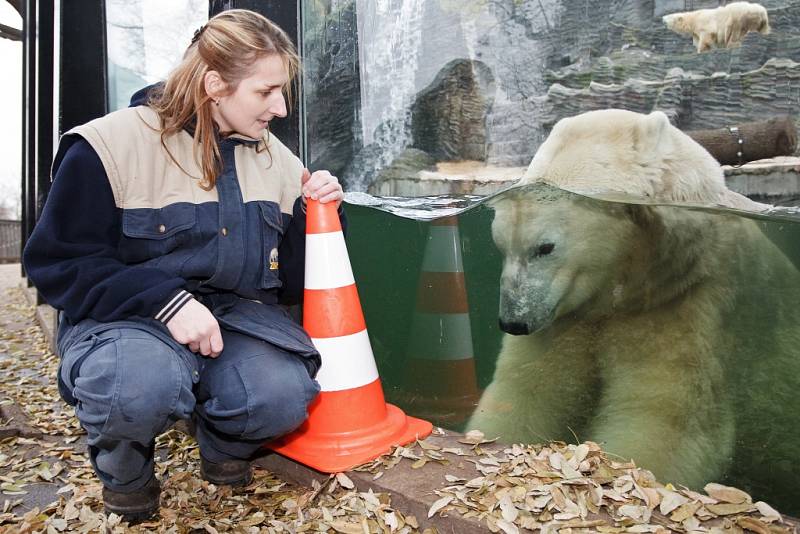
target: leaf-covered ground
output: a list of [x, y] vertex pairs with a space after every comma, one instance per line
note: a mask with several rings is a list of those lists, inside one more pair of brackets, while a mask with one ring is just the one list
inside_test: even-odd
[[[9, 436], [0, 440], [0, 533], [63, 532], [233, 532], [237, 533], [284, 532], [417, 532], [416, 520], [392, 509], [389, 495], [357, 492], [348, 476], [340, 475], [315, 488], [299, 488], [283, 482], [270, 473], [257, 468], [253, 483], [245, 488], [216, 487], [199, 478], [199, 457], [195, 440], [175, 428], [158, 439], [158, 474], [163, 483], [159, 520], [130, 527], [115, 516], [106, 517], [102, 510], [101, 486], [95, 477], [85, 452], [83, 435], [71, 408], [60, 399], [55, 382], [58, 359], [51, 352], [21, 289], [11, 288], [0, 293], [0, 405], [5, 408], [2, 413], [14, 412], [26, 421], [0, 420], [0, 430], [24, 422], [27, 436]], [[42, 489], [52, 502], [35, 503]]]
[[[101, 488], [86, 457], [83, 434], [70, 408], [60, 399], [55, 384], [57, 359], [50, 351], [21, 288], [0, 289], [0, 406], [7, 417], [0, 420], [0, 533], [65, 532], [276, 533], [280, 532], [401, 533], [419, 532], [418, 519], [392, 507], [390, 494], [357, 491], [350, 477], [340, 473], [311, 488], [295, 487], [258, 468], [253, 482], [246, 488], [217, 487], [198, 478], [198, 449], [193, 438], [175, 429], [158, 438], [158, 473], [163, 489], [159, 519], [132, 527], [102, 512]], [[499, 446], [476, 431], [441, 446], [443, 432], [437, 430], [435, 438], [404, 447], [359, 468], [361, 480], [376, 480], [402, 462], [410, 475], [435, 463], [445, 468], [441, 479], [426, 495], [429, 499], [428, 518], [454, 514], [480, 521], [487, 531], [511, 534], [526, 530], [565, 534], [584, 532], [681, 532], [781, 534], [795, 532], [795, 527], [770, 506], [734, 488], [709, 483], [701, 493], [658, 483], [648, 471], [607, 456], [595, 443]]]
[[434, 491], [438, 497], [428, 510], [428, 518], [437, 513], [449, 512], [475, 518], [486, 524], [488, 531], [515, 534], [524, 529], [548, 534], [582, 532], [620, 533], [627, 532], [664, 534], [670, 532], [705, 533], [715, 534], [755, 532], [761, 534], [796, 533], [795, 527], [765, 502], [757, 501], [741, 490], [713, 483], [706, 484], [703, 493], [659, 483], [649, 471], [637, 467], [634, 463], [617, 461], [602, 451], [596, 443], [588, 442], [579, 445], [560, 443], [491, 447], [493, 440], [486, 440], [479, 431], [470, 431], [457, 442], [468, 446], [446, 447], [432, 446], [429, 440], [418, 442], [413, 449], [397, 448], [393, 455], [376, 460], [374, 469], [378, 474], [399, 456], [414, 461], [412, 468], [423, 468], [428, 462], [444, 462], [449, 466], [454, 457], [474, 465], [471, 478], [444, 473], [445, 486]]

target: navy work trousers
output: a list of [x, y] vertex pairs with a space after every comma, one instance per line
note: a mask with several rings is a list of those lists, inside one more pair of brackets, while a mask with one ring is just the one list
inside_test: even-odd
[[[164, 326], [154, 320], [135, 318], [121, 322], [98, 323], [88, 319], [73, 326], [62, 326], [59, 331], [59, 386], [64, 399], [75, 406], [76, 414], [87, 434], [90, 458], [98, 477], [107, 488], [123, 492], [135, 491], [147, 484], [154, 475], [154, 440], [176, 421], [196, 416], [196, 436], [202, 456], [211, 461], [248, 458], [267, 440], [287, 433], [298, 427], [307, 417], [307, 407], [320, 390], [313, 377], [320, 363], [311, 342], [304, 356], [268, 341], [245, 332], [254, 325], [234, 329], [226, 328], [226, 321], [220, 319], [224, 348], [217, 359], [195, 354], [175, 341]], [[296, 338], [303, 337], [290, 327]]]

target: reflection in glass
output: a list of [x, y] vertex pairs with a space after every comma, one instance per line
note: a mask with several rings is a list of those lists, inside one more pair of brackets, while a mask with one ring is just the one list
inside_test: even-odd
[[127, 107], [133, 93], [145, 86], [165, 79], [169, 71], [178, 63], [190, 41], [194, 31], [208, 20], [208, 0], [173, 0], [166, 2], [155, 0], [106, 0], [107, 39], [108, 53], [108, 93], [109, 111]]
[[[800, 449], [800, 321], [796, 304], [800, 298], [800, 218], [788, 211], [766, 216], [720, 209], [612, 202], [590, 198], [541, 184], [506, 191], [458, 215], [471, 336], [479, 385], [485, 390], [470, 420], [463, 426], [444, 417], [433, 422], [455, 429], [479, 428], [506, 441], [540, 442], [544, 440], [597, 441], [610, 453], [632, 458], [663, 481], [701, 488], [710, 480], [735, 485], [787, 513], [800, 514], [797, 457]], [[408, 354], [409, 340], [414, 347], [418, 281], [423, 274], [430, 223], [397, 217], [371, 208], [349, 205], [351, 256], [387, 397], [412, 413], [421, 403], [409, 401], [408, 367], [419, 354]], [[450, 396], [467, 395], [475, 388], [467, 379], [460, 389], [442, 388]], [[452, 296], [450, 288], [437, 292], [442, 303]]]
[[406, 402], [421, 417], [434, 420], [446, 426], [461, 426], [472, 412], [478, 399], [477, 380], [465, 276], [463, 265], [458, 217], [443, 217], [432, 222], [429, 226], [417, 288], [415, 307], [410, 327], [405, 380], [402, 387], [412, 395]]

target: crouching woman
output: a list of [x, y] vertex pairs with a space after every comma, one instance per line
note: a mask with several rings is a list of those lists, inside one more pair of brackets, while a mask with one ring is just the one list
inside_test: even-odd
[[310, 172], [268, 129], [271, 119], [287, 115], [285, 96], [298, 69], [298, 57], [288, 36], [265, 17], [246, 10], [230, 10], [213, 17], [195, 36], [182, 61], [164, 83], [138, 92], [130, 106], [71, 130], [61, 140], [53, 166], [54, 180], [43, 213], [24, 251], [25, 270], [45, 299], [62, 312], [57, 341], [61, 362], [58, 381], [62, 397], [71, 404], [88, 436], [89, 457], [102, 484], [105, 508], [135, 522], [158, 512], [160, 488], [154, 469], [154, 439], [179, 419], [193, 419], [201, 458], [201, 476], [216, 484], [246, 485], [251, 477], [249, 459], [265, 441], [297, 428], [307, 416], [307, 407], [320, 390], [314, 378], [321, 361], [307, 334], [289, 318], [281, 304], [297, 301], [303, 288], [305, 197], [340, 204], [343, 189], [328, 171]]

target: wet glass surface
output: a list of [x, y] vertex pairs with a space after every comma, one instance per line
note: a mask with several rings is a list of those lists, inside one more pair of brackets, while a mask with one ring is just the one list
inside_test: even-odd
[[374, 352], [388, 401], [439, 425], [458, 430], [476, 427], [508, 441], [590, 440], [655, 472], [661, 482], [682, 483], [698, 489], [710, 480], [735, 485], [793, 515], [800, 515], [797, 456], [800, 451], [800, 318], [800, 216], [795, 208], [777, 208], [764, 215], [698, 206], [672, 206], [598, 200], [540, 184], [507, 191], [484, 200], [440, 197], [423, 202], [350, 195], [348, 246]]

